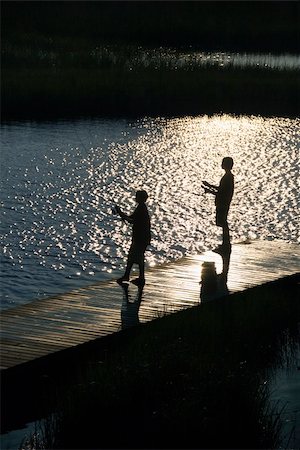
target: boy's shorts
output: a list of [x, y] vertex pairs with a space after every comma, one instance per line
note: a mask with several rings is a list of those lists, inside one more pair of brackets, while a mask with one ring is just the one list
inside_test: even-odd
[[227, 209], [217, 209], [216, 212], [216, 225], [219, 227], [223, 227], [227, 225], [228, 225], [227, 219], [228, 215], [228, 213], [229, 209], [225, 208]]
[[138, 264], [143, 264], [144, 260], [144, 254], [148, 244], [138, 243], [133, 242], [129, 250], [128, 259], [132, 262]]

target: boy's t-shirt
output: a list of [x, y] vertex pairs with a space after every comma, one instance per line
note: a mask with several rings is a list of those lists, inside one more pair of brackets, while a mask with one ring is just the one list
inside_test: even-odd
[[221, 178], [217, 194], [216, 193], [215, 204], [218, 209], [229, 209], [230, 204], [233, 196], [234, 188], [234, 177], [232, 173], [230, 172], [226, 172], [222, 178]]
[[147, 207], [145, 203], [140, 203], [135, 210], [132, 215], [133, 222], [132, 235], [132, 240], [136, 243], [140, 245], [149, 245], [151, 238], [150, 219]]

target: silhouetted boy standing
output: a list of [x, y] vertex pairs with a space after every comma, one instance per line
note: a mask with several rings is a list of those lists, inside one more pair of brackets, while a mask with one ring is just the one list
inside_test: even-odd
[[150, 243], [151, 238], [150, 223], [150, 219], [147, 207], [145, 203], [148, 197], [147, 191], [142, 190], [136, 192], [136, 201], [138, 205], [132, 215], [128, 215], [122, 212], [120, 208], [116, 205], [115, 211], [119, 214], [122, 219], [127, 221], [132, 224], [132, 241], [128, 256], [126, 269], [124, 275], [116, 281], [120, 284], [128, 282], [131, 270], [134, 263], [138, 264], [139, 268], [139, 278], [132, 282], [140, 286], [145, 284], [144, 265], [144, 254], [147, 247]]
[[229, 228], [227, 220], [230, 204], [233, 196], [234, 188], [234, 177], [231, 171], [233, 164], [233, 159], [230, 157], [225, 157], [222, 161], [222, 167], [225, 171], [225, 175], [221, 178], [219, 186], [216, 186], [204, 181], [202, 186], [205, 190], [205, 193], [209, 193], [215, 195], [216, 215], [216, 225], [222, 228], [222, 245], [217, 247], [214, 251], [221, 254], [228, 251], [230, 248], [230, 243]]

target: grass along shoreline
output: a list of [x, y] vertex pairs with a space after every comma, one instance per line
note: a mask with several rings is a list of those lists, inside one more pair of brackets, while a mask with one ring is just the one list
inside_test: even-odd
[[[269, 386], [277, 367], [292, 366], [299, 344], [300, 305], [299, 300], [299, 274], [180, 312], [118, 334], [108, 343], [74, 353], [72, 366], [65, 354], [59, 365], [53, 360], [44, 364], [40, 373], [48, 377], [48, 403], [57, 414], [56, 418], [43, 424], [39, 437], [44, 439], [45, 448], [278, 448], [282, 443], [281, 411], [285, 405], [271, 404]], [[23, 377], [33, 384], [26, 392], [32, 402], [40, 402], [41, 393], [36, 390], [37, 364], [34, 371], [22, 369]], [[44, 380], [43, 391], [43, 403], [47, 400]], [[13, 377], [7, 375], [7, 382], [13, 382]], [[9, 406], [14, 409], [14, 401]]]
[[82, 69], [74, 67], [61, 69], [37, 68], [2, 68], [2, 120], [62, 118], [89, 116], [112, 117], [151, 115], [163, 115], [167, 116], [222, 113], [296, 117], [300, 113], [299, 71], [289, 70], [277, 71], [273, 70], [250, 68], [245, 69], [212, 67], [208, 68], [199, 67], [192, 70], [181, 68], [174, 70], [161, 70], [153, 68], [140, 68], [129, 70], [122, 68], [96, 68]]
[[21, 44], [25, 42], [35, 49], [43, 42], [49, 40], [51, 48], [60, 47], [67, 39], [70, 45], [74, 40], [77, 48], [77, 40], [101, 43], [109, 41], [118, 44], [122, 43], [155, 46], [193, 47], [198, 49], [215, 50], [255, 51], [278, 52], [299, 52], [299, 27], [298, 21], [300, 8], [298, 2], [235, 2], [231, 1], [221, 2], [176, 2], [172, 1], [148, 2], [80, 2], [74, 1], [54, 3], [50, 1], [37, 2], [31, 1], [24, 3], [20, 2], [2, 1], [2, 30], [3, 42], [8, 42]]

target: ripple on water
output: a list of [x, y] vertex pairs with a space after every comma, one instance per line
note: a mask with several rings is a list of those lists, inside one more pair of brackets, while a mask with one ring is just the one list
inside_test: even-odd
[[230, 214], [230, 225], [234, 241], [241, 238], [283, 239], [300, 243], [298, 215], [300, 182], [299, 171], [299, 119], [248, 117], [221, 116], [186, 117], [178, 119], [150, 118], [131, 123], [127, 121], [86, 121], [36, 124], [28, 123], [2, 126], [2, 162], [1, 201], [2, 221], [1, 236], [3, 244], [1, 271], [3, 275], [3, 307], [68, 290], [75, 287], [117, 275], [124, 266], [130, 239], [130, 229], [111, 214], [112, 205], [118, 204], [129, 212], [135, 207], [134, 190], [145, 188], [150, 194], [148, 204], [152, 220], [153, 240], [147, 255], [147, 263], [151, 266], [209, 248], [218, 241], [220, 230], [214, 226], [214, 208], [213, 199], [204, 195], [200, 183], [205, 179], [217, 184], [222, 174], [220, 164], [223, 157], [229, 155], [233, 157], [236, 188]]

